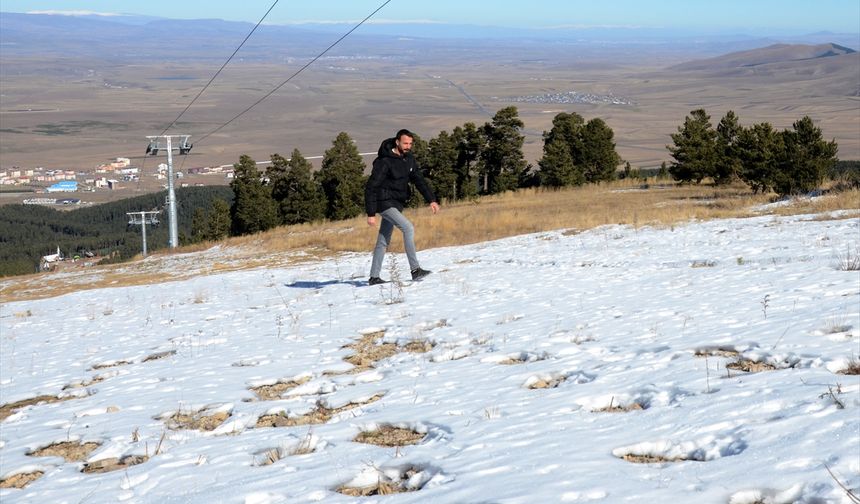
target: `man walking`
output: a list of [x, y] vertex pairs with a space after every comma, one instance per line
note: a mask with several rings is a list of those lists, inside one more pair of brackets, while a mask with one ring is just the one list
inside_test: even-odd
[[412, 223], [401, 213], [409, 197], [409, 183], [413, 182], [435, 215], [440, 207], [432, 191], [425, 181], [411, 152], [414, 136], [409, 130], [401, 129], [395, 136], [382, 142], [377, 157], [374, 161], [371, 175], [365, 189], [365, 202], [368, 226], [376, 225], [376, 213], [380, 214], [382, 218], [373, 255], [369, 284], [374, 285], [384, 283], [380, 276], [384, 256], [395, 226], [403, 233], [404, 243], [413, 281], [422, 278], [431, 272], [420, 268], [414, 243], [414, 231]]

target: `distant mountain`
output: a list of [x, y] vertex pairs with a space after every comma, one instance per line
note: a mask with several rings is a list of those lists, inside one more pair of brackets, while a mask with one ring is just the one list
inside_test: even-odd
[[689, 62], [671, 67], [672, 70], [688, 71], [692, 70], [705, 71], [721, 71], [746, 68], [772, 64], [784, 64], [790, 62], [799, 62], [839, 56], [856, 53], [855, 50], [839, 45], [831, 43], [814, 45], [792, 44], [775, 44], [767, 47], [727, 54], [722, 56]]

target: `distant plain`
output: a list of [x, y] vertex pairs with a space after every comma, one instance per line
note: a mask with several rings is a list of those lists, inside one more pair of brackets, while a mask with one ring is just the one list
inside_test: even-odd
[[[765, 120], [781, 130], [805, 115], [811, 116], [827, 138], [839, 142], [839, 159], [860, 159], [860, 52], [794, 61], [789, 50], [785, 61], [726, 68], [716, 59], [692, 69], [676, 65], [719, 55], [712, 50], [666, 46], [477, 41], [436, 41], [384, 38], [360, 39], [321, 59], [248, 112], [211, 136], [204, 137], [282, 83], [310, 59], [312, 47], [293, 53], [273, 42], [249, 50], [248, 60], [240, 53], [168, 133], [191, 134], [195, 147], [187, 159], [176, 158], [183, 168], [232, 164], [244, 153], [261, 162], [274, 153], [288, 155], [296, 147], [306, 156], [322, 155], [340, 130], [351, 134], [360, 152], [376, 152], [380, 141], [405, 126], [427, 139], [469, 121], [482, 125], [499, 108], [515, 104], [525, 125], [525, 158], [535, 166], [542, 150], [541, 132], [550, 129], [552, 119], [558, 112], [577, 112], [587, 119], [601, 117], [614, 129], [618, 153], [635, 168], [653, 168], [671, 159], [665, 146], [691, 109], [706, 108], [715, 126], [726, 111], [735, 110], [744, 126]], [[152, 56], [137, 59], [89, 50], [64, 54], [55, 49], [43, 52], [4, 48], [1, 66], [2, 92], [0, 111], [0, 169], [44, 167], [91, 171], [99, 164], [121, 156], [144, 168], [143, 182], [124, 191], [150, 191], [161, 186], [150, 175], [164, 158], [143, 160], [147, 135], [160, 134], [198, 93], [230, 52], [221, 47], [208, 53], [200, 49], [162, 59]], [[512, 100], [573, 92], [622, 99], [623, 103], [531, 103]], [[226, 183], [223, 177], [198, 177], [191, 182]]]

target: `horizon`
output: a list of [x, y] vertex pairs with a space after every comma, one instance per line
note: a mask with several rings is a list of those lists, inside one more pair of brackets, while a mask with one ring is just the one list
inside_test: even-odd
[[[540, 7], [522, 11], [515, 2], [499, 2], [489, 11], [483, 4], [465, 4], [448, 0], [440, 0], [433, 3], [411, 2], [408, 9], [396, 2], [390, 2], [366, 23], [377, 27], [388, 25], [463, 25], [533, 31], [584, 30], [666, 30], [706, 35], [723, 34], [761, 36], [784, 36], [821, 33], [860, 33], [856, 21], [860, 16], [860, 3], [843, 0], [829, 0], [825, 5], [799, 1], [783, 2], [764, 0], [750, 4], [736, 0], [718, 3], [669, 0], [652, 5], [626, 0], [616, 0], [609, 4], [596, 5], [586, 2], [563, 2], [556, 0], [541, 0]], [[118, 7], [115, 1], [99, 0], [58, 1], [53, 0], [5, 0], [2, 12], [104, 17], [139, 16], [172, 19], [221, 19], [227, 21], [256, 23], [275, 2], [268, 0], [248, 4], [220, 3], [214, 4], [193, 0], [178, 5], [161, 0]], [[277, 3], [266, 18], [265, 25], [333, 25], [357, 23], [385, 2], [381, 0], [364, 0], [360, 1], [332, 0], [323, 9], [316, 5], [294, 5]]]

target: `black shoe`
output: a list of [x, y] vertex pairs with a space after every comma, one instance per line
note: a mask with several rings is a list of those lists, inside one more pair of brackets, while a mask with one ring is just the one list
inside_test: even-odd
[[430, 274], [431, 272], [432, 271], [425, 270], [419, 267], [414, 270], [411, 271], [412, 279], [414, 280], [418, 280]]
[[370, 277], [368, 281], [368, 285], [372, 286], [373, 285], [377, 285], [386, 283], [387, 282], [379, 277]]

